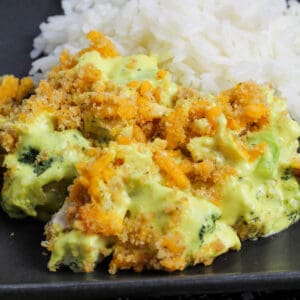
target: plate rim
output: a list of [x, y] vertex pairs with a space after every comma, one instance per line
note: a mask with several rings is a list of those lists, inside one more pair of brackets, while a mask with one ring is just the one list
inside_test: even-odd
[[67, 296], [88, 296], [92, 299], [103, 296], [108, 298], [124, 296], [136, 296], [149, 295], [153, 296], [189, 294], [199, 294], [206, 293], [213, 294], [225, 292], [238, 292], [268, 290], [296, 290], [300, 288], [300, 271], [276, 271], [272, 272], [260, 272], [244, 273], [220, 274], [178, 275], [170, 277], [158, 276], [147, 278], [143, 277], [139, 278], [122, 278], [97, 280], [89, 281], [69, 281], [46, 283], [30, 283], [4, 284], [0, 285], [0, 296], [8, 296], [21, 295], [36, 299], [46, 292], [50, 298], [54, 295]]

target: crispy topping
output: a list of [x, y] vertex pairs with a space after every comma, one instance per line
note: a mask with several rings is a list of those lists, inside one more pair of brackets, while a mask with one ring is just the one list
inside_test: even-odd
[[187, 189], [190, 185], [190, 184], [189, 180], [184, 173], [176, 163], [174, 159], [167, 155], [167, 152], [163, 152], [161, 153], [155, 153], [153, 158], [156, 163], [162, 171], [166, 173], [169, 178], [173, 181], [175, 185], [182, 189]]
[[261, 87], [253, 82], [246, 82], [239, 84], [235, 87], [225, 92], [220, 94], [217, 100], [220, 104], [225, 115], [228, 121], [228, 128], [235, 130], [242, 130], [246, 129], [251, 131], [258, 130], [268, 123], [269, 119], [269, 111], [265, 102], [265, 95]]
[[103, 33], [96, 31], [91, 31], [87, 34], [87, 38], [91, 41], [91, 45], [90, 48], [85, 49], [84, 52], [90, 51], [91, 50], [95, 50], [99, 52], [103, 57], [114, 57], [119, 55], [119, 54], [116, 48], [112, 42], [107, 38], [105, 36]]

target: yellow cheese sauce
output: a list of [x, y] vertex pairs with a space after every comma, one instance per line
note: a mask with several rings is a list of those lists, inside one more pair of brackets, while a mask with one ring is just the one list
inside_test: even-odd
[[122, 269], [132, 269], [138, 272], [148, 269], [175, 271], [200, 263], [208, 265], [219, 255], [228, 251], [241, 249], [241, 240], [266, 236], [281, 231], [298, 220], [300, 215], [300, 196], [299, 183], [300, 167], [299, 146], [300, 126], [290, 118], [284, 100], [277, 97], [271, 87], [258, 85], [253, 82], [242, 83], [218, 95], [204, 95], [198, 91], [177, 85], [169, 72], [158, 67], [156, 57], [144, 55], [120, 56], [110, 41], [100, 33], [90, 31], [91, 46], [73, 56], [66, 52], [62, 53], [60, 64], [51, 71], [47, 80], [41, 81], [31, 97], [15, 104], [15, 98], [5, 100], [13, 114], [2, 113], [0, 139], [2, 148], [6, 151], [3, 164], [6, 169], [2, 194], [2, 207], [12, 217], [31, 216], [45, 220], [56, 211], [45, 228], [46, 240], [42, 243], [51, 253], [48, 269], [55, 271], [63, 264], [75, 271], [91, 272], [104, 257], [111, 256], [109, 272], [113, 274]]
[[18, 143], [14, 153], [7, 154], [4, 159], [3, 165], [7, 170], [4, 183], [2, 190], [2, 205], [4, 210], [12, 217], [18, 217], [31, 216], [46, 220], [61, 206], [66, 196], [66, 189], [76, 175], [75, 163], [83, 161], [87, 158], [85, 153], [90, 146], [90, 143], [82, 137], [81, 133], [76, 130], [71, 129], [59, 132], [53, 130], [53, 125], [50, 114], [42, 113], [31, 123], [15, 122], [13, 126], [18, 136]]

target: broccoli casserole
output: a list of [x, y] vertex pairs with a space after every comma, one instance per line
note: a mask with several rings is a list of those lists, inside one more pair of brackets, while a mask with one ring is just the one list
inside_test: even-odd
[[156, 56], [147, 55], [120, 56], [112, 43], [101, 33], [93, 31], [87, 35], [92, 45], [76, 54], [62, 53], [60, 64], [52, 69], [47, 79], [41, 81], [33, 93], [29, 79], [18, 82], [15, 78], [2, 77], [0, 95], [3, 105], [1, 112], [1, 142], [5, 172], [2, 193], [2, 207], [10, 216], [19, 218], [29, 216], [45, 220], [51, 218], [45, 228], [46, 239], [42, 244], [52, 253], [48, 266], [52, 272], [65, 265], [76, 271], [91, 272], [103, 258], [110, 256], [109, 272], [113, 274], [122, 269], [141, 271], [147, 269], [175, 271], [200, 263], [208, 265], [219, 255], [230, 250], [240, 250], [241, 240], [266, 236], [279, 232], [298, 220], [300, 215], [300, 193], [299, 186], [300, 164], [299, 147], [300, 127], [288, 114], [285, 101], [276, 95], [271, 86], [262, 86], [252, 82], [244, 82], [218, 95], [206, 95], [196, 90], [176, 84], [168, 71], [158, 67]]

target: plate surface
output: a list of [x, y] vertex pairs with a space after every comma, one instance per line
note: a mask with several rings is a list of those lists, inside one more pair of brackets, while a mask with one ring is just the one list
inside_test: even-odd
[[[46, 266], [48, 257], [44, 255], [40, 242], [43, 238], [43, 224], [32, 220], [11, 220], [4, 213], [0, 211], [0, 299], [83, 299], [84, 297], [101, 299], [111, 297], [127, 296], [192, 294], [224, 292], [228, 291], [300, 289], [300, 222], [281, 233], [268, 238], [245, 242], [241, 251], [228, 253], [216, 259], [215, 263], [209, 267], [198, 266], [190, 268], [183, 272], [168, 274], [161, 272], [148, 272], [141, 274], [136, 274], [132, 272], [122, 272], [113, 276], [108, 275], [106, 266], [99, 266], [93, 274], [75, 274], [68, 270], [64, 270], [53, 273], [48, 272]], [[11, 0], [9, 1], [0, 1], [0, 27], [2, 32], [0, 42], [0, 74], [11, 73], [20, 76], [26, 75], [30, 67], [30, 60], [29, 55], [32, 45], [32, 41], [39, 31], [38, 25], [49, 16], [61, 12], [59, 0]]]

